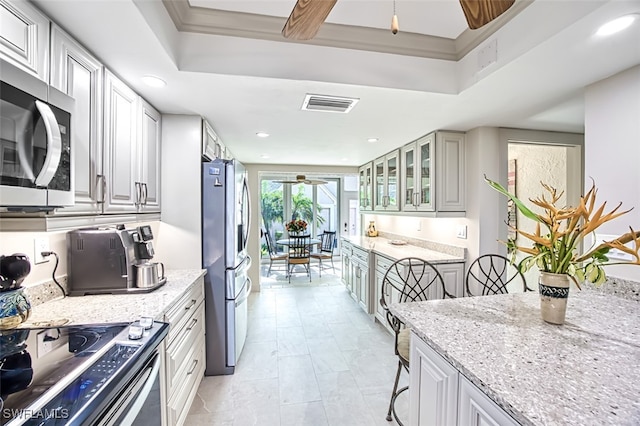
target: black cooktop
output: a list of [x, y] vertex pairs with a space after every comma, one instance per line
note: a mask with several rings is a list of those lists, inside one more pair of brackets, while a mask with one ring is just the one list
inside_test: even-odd
[[[74, 404], [81, 403], [81, 399], [95, 392], [116, 367], [116, 354], [125, 359], [127, 355], [119, 351], [135, 350], [136, 346], [112, 345], [101, 358], [102, 364], [94, 365], [97, 361], [90, 358], [113, 341], [129, 324], [108, 324], [39, 328], [29, 328], [0, 331], [0, 425], [4, 425], [21, 413], [26, 413], [36, 421], [35, 424], [64, 424], [72, 411]], [[53, 409], [40, 412], [28, 413], [35, 400], [57, 385], [60, 389]], [[76, 373], [83, 370], [81, 376]]]

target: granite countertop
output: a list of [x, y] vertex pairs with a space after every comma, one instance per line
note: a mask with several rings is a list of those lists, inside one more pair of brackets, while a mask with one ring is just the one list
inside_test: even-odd
[[382, 237], [350, 236], [343, 236], [342, 238], [362, 248], [396, 260], [407, 257], [416, 257], [421, 258], [433, 263], [460, 263], [465, 262], [465, 256], [453, 255], [425, 248], [410, 244], [404, 245], [396, 245], [390, 244], [393, 240]]
[[156, 290], [146, 293], [110, 295], [92, 295], [60, 298], [43, 303], [33, 307], [28, 321], [24, 323], [19, 327], [33, 327], [55, 325], [90, 324], [124, 322], [132, 322], [143, 316], [151, 317], [157, 320], [162, 320], [164, 312], [169, 308], [201, 277], [205, 274], [206, 270], [190, 269], [188, 270], [166, 270], [167, 282]]
[[638, 302], [586, 289], [569, 295], [565, 325], [558, 326], [545, 323], [540, 318], [538, 293], [485, 296], [390, 305], [390, 309], [417, 334], [522, 425], [639, 425], [640, 418], [640, 306]]

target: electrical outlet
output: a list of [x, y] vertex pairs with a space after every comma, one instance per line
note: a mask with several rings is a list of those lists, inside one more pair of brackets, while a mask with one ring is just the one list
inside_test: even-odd
[[457, 238], [464, 239], [468, 238], [467, 237], [467, 226], [465, 225], [459, 225], [457, 231]]
[[419, 219], [417, 219], [417, 231], [421, 231], [421, 220]]
[[65, 345], [67, 341], [67, 338], [61, 335], [59, 330], [55, 328], [51, 328], [40, 332], [36, 335], [37, 341], [37, 358], [43, 357], [43, 356], [61, 346]]
[[40, 237], [34, 238], [34, 257], [33, 255], [34, 264], [38, 264], [50, 261], [49, 260], [49, 257], [44, 257], [40, 254], [44, 251], [49, 251], [50, 249], [49, 242], [49, 238]]

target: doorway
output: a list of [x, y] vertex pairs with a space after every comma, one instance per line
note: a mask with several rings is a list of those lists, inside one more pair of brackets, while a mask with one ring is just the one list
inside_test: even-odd
[[[542, 211], [528, 200], [537, 198], [543, 195], [543, 190], [541, 182], [564, 192], [558, 205], [567, 205], [576, 206], [579, 202], [583, 189], [582, 166], [582, 146], [576, 145], [552, 144], [535, 142], [509, 141], [508, 146], [508, 160], [509, 160], [507, 185], [510, 190], [531, 209], [536, 212]], [[525, 220], [521, 213], [515, 210], [515, 206], [510, 205], [507, 220], [509, 224], [521, 230], [531, 233], [535, 233], [535, 224], [530, 220]], [[529, 288], [537, 289], [538, 272], [537, 268], [533, 268], [524, 275]], [[528, 239], [521, 237], [510, 231], [508, 235], [508, 239], [514, 239], [517, 245], [528, 247], [531, 243]], [[526, 256], [519, 252], [515, 258], [518, 263]]]

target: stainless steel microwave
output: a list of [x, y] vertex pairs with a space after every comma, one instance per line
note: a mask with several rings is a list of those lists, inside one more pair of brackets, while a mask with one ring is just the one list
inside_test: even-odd
[[71, 115], [75, 102], [72, 98], [4, 60], [0, 60], [0, 208], [5, 211], [10, 210], [46, 210], [74, 204], [74, 173], [71, 131]]

